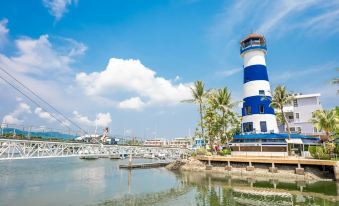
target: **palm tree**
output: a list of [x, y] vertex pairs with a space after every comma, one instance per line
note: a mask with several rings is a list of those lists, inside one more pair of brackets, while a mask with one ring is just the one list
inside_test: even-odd
[[285, 86], [279, 85], [275, 88], [271, 101], [271, 102], [269, 106], [277, 109], [281, 111], [280, 112], [282, 116], [283, 123], [286, 124], [288, 135], [288, 139], [290, 139], [291, 132], [290, 129], [286, 116], [283, 110], [283, 107], [291, 103], [293, 99], [293, 96], [287, 92]]
[[[235, 117], [234, 112], [233, 114], [232, 110], [235, 106], [238, 103], [236, 102], [232, 102], [231, 97], [231, 93], [226, 86], [225, 88], [219, 89], [218, 89], [216, 94], [213, 99], [213, 103], [218, 110], [221, 111], [221, 119], [222, 131], [222, 135], [220, 136], [225, 136], [226, 134], [226, 130], [228, 122], [226, 121], [229, 116], [229, 120], [230, 120]], [[227, 142], [228, 144], [228, 137], [226, 137]]]
[[336, 131], [339, 127], [339, 119], [337, 114], [336, 113], [336, 109], [331, 109], [333, 110], [318, 110], [313, 113], [314, 117], [311, 120], [315, 127], [320, 131], [325, 131], [326, 136], [321, 140], [325, 141], [328, 141], [329, 138], [331, 133]]
[[205, 95], [206, 94], [204, 89], [204, 85], [203, 81], [199, 80], [195, 82], [193, 87], [191, 87], [192, 95], [193, 99], [187, 100], [182, 101], [185, 102], [186, 102], [198, 104], [199, 106], [200, 119], [201, 133], [202, 137], [204, 137], [204, 133], [203, 118], [203, 103]]

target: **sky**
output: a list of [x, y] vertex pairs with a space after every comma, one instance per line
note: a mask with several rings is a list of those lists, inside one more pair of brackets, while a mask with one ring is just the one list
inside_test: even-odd
[[[330, 84], [331, 79], [338, 76], [339, 58], [339, 1], [333, 0], [324, 1], [316, 0], [297, 1], [293, 0], [214, 1], [202, 0], [149, 0], [145, 1], [115, 0], [92, 1], [86, 0], [42, 0], [28, 1], [14, 0], [8, 1], [0, 0], [0, 67], [17, 79], [86, 131], [94, 131], [96, 124], [99, 129], [109, 126], [111, 134], [124, 134], [129, 136], [173, 138], [193, 134], [199, 118], [196, 105], [181, 102], [191, 98], [190, 88], [194, 81], [203, 80], [207, 89], [227, 87], [231, 90], [234, 101], [242, 100], [242, 59], [239, 54], [239, 41], [252, 32], [263, 34], [267, 40], [268, 50], [266, 59], [269, 76], [272, 88], [283, 83], [289, 91], [305, 93], [321, 93], [321, 102], [324, 108], [338, 107], [339, 97], [336, 93], [337, 87]], [[56, 121], [51, 115], [61, 118], [59, 114], [34, 97], [40, 104], [35, 104], [0, 79], [0, 121], [10, 124], [58, 129], [75, 128], [68, 120]], [[9, 78], [1, 69], [0, 76]]]

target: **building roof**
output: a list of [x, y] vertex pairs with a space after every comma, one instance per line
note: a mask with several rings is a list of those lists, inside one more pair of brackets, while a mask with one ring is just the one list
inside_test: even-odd
[[245, 41], [250, 38], [257, 38], [265, 40], [264, 36], [259, 34], [253, 33], [248, 35], [239, 43], [241, 43]]
[[[282, 133], [273, 133], [271, 134], [244, 134], [236, 135], [232, 138], [237, 139], [286, 139], [288, 138], [288, 134]], [[291, 138], [296, 139], [296, 138], [301, 139], [319, 139], [319, 138], [311, 136], [309, 136], [298, 134], [291, 134]]]
[[319, 93], [315, 93], [313, 94], [309, 94], [301, 95], [303, 94], [296, 95], [293, 97], [297, 99], [302, 98], [317, 97], [321, 96], [321, 94]]

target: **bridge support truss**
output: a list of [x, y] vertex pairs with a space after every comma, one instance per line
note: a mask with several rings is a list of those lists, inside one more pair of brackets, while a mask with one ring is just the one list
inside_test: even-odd
[[167, 159], [176, 159], [184, 157], [190, 155], [190, 150], [181, 148], [173, 148], [153, 147], [133, 146], [111, 145], [94, 144], [78, 143], [60, 142], [38, 141], [24, 140], [4, 139], [0, 139], [0, 160], [21, 159], [44, 158], [61, 157], [84, 156], [97, 156], [126, 155], [132, 154], [134, 156], [138, 157], [143, 157], [143, 155], [160, 156]]

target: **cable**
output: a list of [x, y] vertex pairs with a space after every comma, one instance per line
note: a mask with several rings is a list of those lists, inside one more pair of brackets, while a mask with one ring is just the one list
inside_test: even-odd
[[[40, 107], [52, 117], [58, 121], [62, 124], [64, 124], [63, 122], [50, 113], [43, 109], [41, 105], [39, 105], [36, 101], [32, 99], [21, 91], [8, 81], [4, 78], [1, 75], [0, 78], [2, 79], [11, 86], [27, 98], [37, 106]], [[72, 129], [71, 128], [65, 125], [68, 129]]]
[[[34, 100], [24, 93], [14, 85], [7, 80], [3, 77], [0, 74], [0, 78], [3, 80], [16, 90], [23, 95], [33, 103], [37, 106], [41, 108], [46, 112], [53, 118], [56, 120], [62, 125], [66, 127], [70, 130], [72, 129], [68, 126], [64, 124], [64, 123], [51, 113], [47, 111], [38, 103]], [[81, 128], [80, 128], [86, 135], [87, 133], [87, 132]]]
[[71, 120], [62, 113], [59, 111], [54, 107], [30, 89], [25, 85], [22, 83], [17, 79], [5, 70], [4, 68], [0, 67], [0, 69], [4, 72], [9, 76], [12, 78], [22, 86], [30, 92], [41, 101], [48, 105], [50, 107], [56, 112], [68, 121], [72, 123], [74, 125], [79, 129], [83, 131], [86, 131], [83, 129], [77, 124], [73, 121]]

